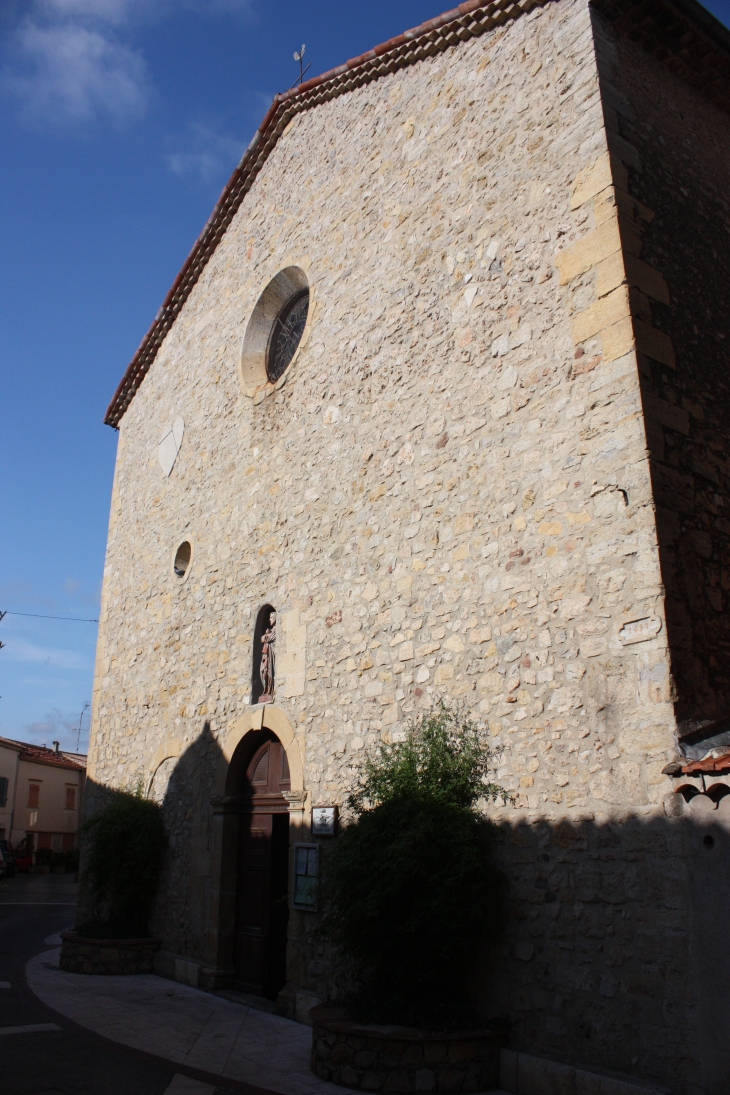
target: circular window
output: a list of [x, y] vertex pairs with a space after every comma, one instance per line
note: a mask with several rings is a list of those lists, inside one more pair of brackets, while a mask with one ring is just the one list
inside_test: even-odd
[[306, 344], [307, 324], [310, 313], [310, 285], [304, 272], [300, 267], [290, 266], [282, 270], [270, 280], [256, 302], [246, 328], [240, 362], [241, 381], [246, 394], [253, 398], [262, 389], [273, 390], [292, 363], [300, 347]]
[[271, 332], [267, 354], [266, 371], [270, 383], [276, 383], [290, 363], [298, 347], [305, 329], [309, 306], [309, 289], [302, 289], [287, 301], [276, 317]]
[[189, 541], [185, 541], [180, 544], [175, 555], [173, 566], [174, 573], [180, 579], [184, 578], [188, 571], [190, 565], [192, 553], [192, 548]]

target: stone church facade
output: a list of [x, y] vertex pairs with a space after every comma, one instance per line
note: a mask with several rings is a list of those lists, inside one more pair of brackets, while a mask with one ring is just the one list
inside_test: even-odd
[[[504, 943], [475, 959], [474, 993], [484, 1014], [510, 1017], [513, 1048], [543, 1079], [502, 1079], [510, 1091], [583, 1090], [576, 1069], [593, 1070], [597, 1091], [628, 1091], [619, 1076], [683, 1095], [727, 1091], [729, 965], [725, 943], [730, 831], [730, 504], [727, 423], [730, 35], [692, 0], [563, 0], [473, 1], [275, 100], [117, 390], [105, 420], [119, 430], [96, 668], [89, 778], [91, 787], [143, 785], [162, 802], [173, 848], [156, 915], [160, 973], [203, 988], [237, 987], [277, 996], [284, 1013], [305, 1021], [310, 1007], [332, 991], [326, 953], [311, 939], [306, 876], [325, 837], [312, 832], [313, 809], [342, 807], [355, 765], [378, 741], [402, 738], [409, 722], [441, 699], [462, 705], [487, 726], [511, 802], [492, 806], [513, 914]], [[261, 870], [255, 860], [264, 847], [277, 849]]]

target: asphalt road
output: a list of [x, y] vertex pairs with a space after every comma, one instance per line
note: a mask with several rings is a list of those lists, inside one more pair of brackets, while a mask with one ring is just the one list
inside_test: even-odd
[[[231, 1095], [242, 1088], [218, 1087], [185, 1081], [185, 1070], [164, 1061], [109, 1042], [67, 1020], [42, 1004], [27, 988], [24, 973], [26, 961], [49, 947], [45, 940], [73, 924], [77, 889], [69, 876], [20, 875], [0, 881], [0, 1088], [3, 1095], [158, 1095], [194, 1092], [204, 1095]], [[53, 1024], [58, 1029], [14, 1030], [19, 1027], [41, 1027]]]

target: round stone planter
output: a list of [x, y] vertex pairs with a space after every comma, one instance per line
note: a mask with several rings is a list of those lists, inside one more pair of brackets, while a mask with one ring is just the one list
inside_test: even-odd
[[61, 936], [62, 942], [60, 958], [60, 969], [70, 972], [105, 975], [118, 975], [152, 973], [153, 969], [154, 954], [160, 947], [160, 941], [152, 938], [114, 939], [101, 939], [82, 937], [71, 931], [62, 931]]
[[311, 1066], [316, 1075], [329, 1082], [371, 1092], [396, 1093], [426, 1092], [451, 1093], [472, 1093], [488, 1091], [498, 1086], [500, 1050], [506, 1041], [506, 1031], [496, 1030], [438, 1033], [397, 1026], [365, 1025], [346, 1019], [344, 1012], [321, 1005], [312, 1009], [313, 1037]]

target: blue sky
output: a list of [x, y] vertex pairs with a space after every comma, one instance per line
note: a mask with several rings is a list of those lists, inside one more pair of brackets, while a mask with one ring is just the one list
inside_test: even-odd
[[[46, 615], [97, 618], [116, 436], [101, 420], [112, 393], [227, 180], [276, 93], [292, 85], [299, 69], [292, 55], [304, 41], [313, 76], [444, 10], [440, 0], [371, 0], [366, 4], [343, 2], [234, 0], [4, 0], [0, 4], [0, 331], [0, 609]], [[7, 615], [0, 626], [0, 735], [75, 748], [79, 715], [91, 695], [96, 625]]]
[[[10, 610], [0, 627], [0, 735], [75, 748], [80, 712], [91, 695], [96, 625], [11, 615], [10, 611], [91, 619], [97, 617], [116, 436], [101, 420], [110, 397], [231, 172], [277, 91], [285, 90], [297, 77], [292, 52], [306, 42], [311, 77], [448, 8], [442, 0], [155, 0], [2, 0], [0, 7], [0, 332], [0, 609]], [[728, 24], [730, 0], [708, 6]], [[81, 747], [88, 741], [88, 712], [84, 718]]]

